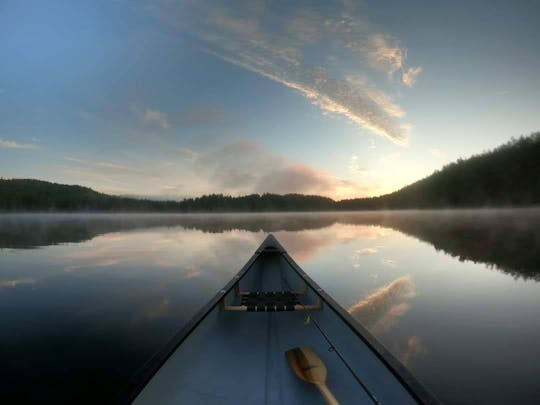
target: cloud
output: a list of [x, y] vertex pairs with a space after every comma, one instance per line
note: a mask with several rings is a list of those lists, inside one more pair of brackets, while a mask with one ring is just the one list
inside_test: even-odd
[[167, 113], [160, 111], [156, 109], [148, 108], [142, 108], [136, 105], [132, 105], [131, 109], [136, 116], [144, 123], [148, 125], [155, 126], [163, 129], [167, 129], [171, 127], [170, 119]]
[[392, 102], [389, 95], [368, 86], [363, 82], [344, 79], [335, 79], [328, 77], [325, 68], [313, 68], [303, 65], [296, 67], [291, 67], [288, 71], [284, 71], [269, 60], [252, 55], [245, 51], [233, 57], [216, 52], [209, 52], [224, 60], [254, 72], [294, 90], [309, 100], [326, 114], [343, 116], [353, 123], [366, 128], [379, 135], [384, 136], [399, 144], [405, 144], [411, 127], [409, 124], [399, 122], [394, 118], [404, 115], [403, 111]]
[[[152, 108], [143, 108], [137, 105], [131, 105], [130, 108], [133, 114], [135, 114], [139, 121], [145, 125], [165, 129], [182, 126], [189, 127], [197, 126], [220, 125], [232, 121], [230, 114], [223, 107], [218, 104], [208, 103], [203, 103], [199, 104], [194, 104], [182, 110], [179, 110], [168, 113]], [[90, 119], [95, 116], [88, 113], [81, 113], [81, 118]]]
[[111, 161], [103, 160], [90, 160], [68, 156], [64, 158], [63, 174], [73, 178], [74, 182], [92, 187], [102, 192], [142, 197], [177, 199], [215, 193], [234, 195], [243, 195], [255, 193], [294, 193], [323, 195], [334, 199], [351, 198], [365, 195], [370, 191], [367, 186], [338, 178], [325, 170], [300, 162], [277, 153], [253, 141], [239, 140], [208, 150], [208, 145], [199, 149], [184, 147], [171, 147], [156, 160], [129, 155], [129, 164], [117, 158]]
[[129, 165], [121, 163], [118, 157], [114, 162], [82, 159], [68, 156], [64, 158], [64, 163], [61, 167], [63, 176], [68, 176], [66, 181], [81, 184], [107, 194], [118, 194], [136, 197], [153, 197], [164, 192], [163, 187], [165, 182], [178, 176], [173, 167], [175, 163], [161, 160], [152, 160], [138, 159], [138, 162]]
[[254, 19], [241, 18], [230, 15], [227, 9], [223, 8], [214, 8], [212, 12], [210, 9], [209, 18], [213, 24], [225, 31], [244, 36], [251, 36], [258, 33], [258, 24]]
[[[346, 76], [346, 81], [355, 87], [363, 89], [367, 97], [390, 117], [399, 118], [403, 118], [405, 114], [404, 110], [397, 104], [391, 96], [371, 86], [363, 76], [356, 74], [358, 75], [350, 75]], [[409, 126], [402, 123], [401, 128], [405, 130]]]
[[34, 144], [29, 144], [19, 143], [15, 141], [0, 139], [0, 148], [22, 149], [34, 149], [38, 148], [38, 146]]
[[200, 175], [206, 172], [207, 184], [217, 190], [226, 191], [233, 194], [260, 193], [295, 193], [324, 195], [334, 198], [340, 198], [356, 196], [365, 191], [360, 185], [337, 178], [327, 172], [302, 163], [292, 161], [252, 141], [242, 140], [224, 146], [217, 150], [202, 156], [196, 162]]
[[228, 190], [233, 193], [244, 193], [255, 192], [254, 188], [260, 177], [276, 168], [282, 168], [285, 164], [286, 160], [281, 156], [267, 149], [255, 142], [247, 140], [241, 140], [225, 145], [218, 149], [202, 155], [197, 161], [198, 172], [207, 174], [209, 183], [218, 189], [224, 190]]
[[149, 176], [149, 175], [153, 177], [153, 175], [145, 170], [141, 169], [137, 169], [127, 166], [109, 162], [103, 161], [95, 161], [87, 160], [71, 157], [64, 157], [65, 160], [73, 163], [80, 168], [88, 169], [92, 169], [95, 173], [99, 173], [107, 175], [124, 175]]
[[142, 118], [144, 122], [156, 125], [163, 129], [167, 129], [171, 127], [170, 126], [168, 115], [165, 113], [157, 110], [149, 109], [145, 109], [144, 113]]
[[416, 67], [412, 67], [408, 69], [404, 72], [402, 76], [402, 83], [409, 87], [412, 87], [415, 83], [419, 74], [423, 71], [423, 67], [422, 66], [418, 66]]
[[371, 66], [385, 72], [391, 77], [398, 70], [402, 69], [406, 56], [407, 50], [399, 46], [399, 42], [384, 34], [375, 34], [370, 37], [370, 46], [367, 51], [368, 60]]
[[176, 150], [180, 158], [189, 161], [193, 161], [197, 160], [200, 156], [200, 154], [192, 149], [183, 147], [180, 147], [176, 149]]
[[362, 168], [359, 163], [359, 159], [358, 155], [354, 154], [352, 154], [349, 159], [348, 166], [349, 170], [354, 174], [361, 174], [366, 172], [366, 169]]
[[400, 41], [386, 34], [377, 33], [369, 36], [368, 41], [354, 41], [346, 45], [362, 60], [366, 60], [373, 69], [387, 73], [388, 78], [392, 80], [396, 72], [401, 72], [401, 81], [405, 86], [412, 87], [416, 81], [417, 77], [423, 70], [422, 66], [406, 68], [407, 53], [407, 49], [401, 46]]
[[331, 196], [335, 196], [355, 188], [353, 183], [338, 179], [325, 171], [319, 170], [305, 164], [295, 164], [277, 170], [273, 170], [260, 178], [255, 190], [261, 192], [288, 193], [317, 194]]
[[[293, 90], [308, 100], [325, 114], [344, 118], [350, 122], [400, 144], [406, 143], [412, 125], [402, 121], [405, 113], [390, 94], [376, 87], [368, 77], [369, 69], [386, 72], [390, 78], [398, 71], [404, 69], [407, 52], [396, 39], [382, 33], [372, 33], [368, 22], [360, 16], [349, 2], [342, 2], [341, 7], [292, 6], [287, 12], [262, 5], [258, 7], [247, 7], [241, 2], [220, 3], [209, 1], [199, 1], [181, 9], [162, 9], [160, 15], [176, 28], [187, 32], [201, 41], [205, 51], [223, 60], [253, 72]], [[360, 71], [364, 79], [351, 78], [352, 73], [357, 77]], [[412, 80], [413, 71], [408, 76]]]
[[323, 18], [312, 10], [303, 7], [287, 24], [286, 31], [298, 39], [305, 42], [310, 43], [318, 41], [324, 35], [324, 22]]

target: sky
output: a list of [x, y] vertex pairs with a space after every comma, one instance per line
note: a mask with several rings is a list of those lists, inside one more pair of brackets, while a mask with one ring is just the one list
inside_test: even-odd
[[212, 193], [239, 195], [262, 192], [317, 194], [339, 199], [379, 195], [396, 190], [425, 176], [453, 161], [486, 151], [519, 136], [540, 130], [540, 1], [318, 1], [102, 1], [85, 2], [0, 0], [0, 176], [6, 178], [34, 178], [61, 183], [84, 185], [106, 193], [166, 199], [178, 199]]

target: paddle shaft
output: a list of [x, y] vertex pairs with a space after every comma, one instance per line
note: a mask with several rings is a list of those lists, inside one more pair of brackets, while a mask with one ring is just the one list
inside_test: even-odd
[[325, 383], [318, 383], [316, 385], [320, 391], [326, 401], [327, 404], [332, 405], [339, 405], [339, 403], [327, 386]]

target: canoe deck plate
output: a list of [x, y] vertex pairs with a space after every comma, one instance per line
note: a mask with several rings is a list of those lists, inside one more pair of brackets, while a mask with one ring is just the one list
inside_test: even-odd
[[297, 293], [286, 291], [278, 291], [276, 292], [252, 292], [244, 293], [241, 297], [241, 305], [247, 306], [247, 311], [295, 311], [295, 305], [300, 304]]

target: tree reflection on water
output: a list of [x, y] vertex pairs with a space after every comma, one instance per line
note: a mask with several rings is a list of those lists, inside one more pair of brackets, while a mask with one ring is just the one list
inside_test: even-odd
[[[283, 213], [261, 214], [186, 214], [173, 215], [153, 214], [32, 214], [4, 215], [0, 217], [0, 248], [11, 248], [20, 249], [74, 242], [83, 242], [106, 233], [158, 227], [179, 227], [213, 233], [220, 233], [236, 230], [259, 232], [297, 231], [323, 229], [335, 224], [356, 225], [374, 225], [393, 229], [429, 243], [437, 249], [459, 259], [482, 263], [517, 277], [540, 280], [540, 209], [500, 210], [482, 209], [475, 210], [391, 211], [333, 213]], [[301, 233], [295, 237], [302, 238]]]

